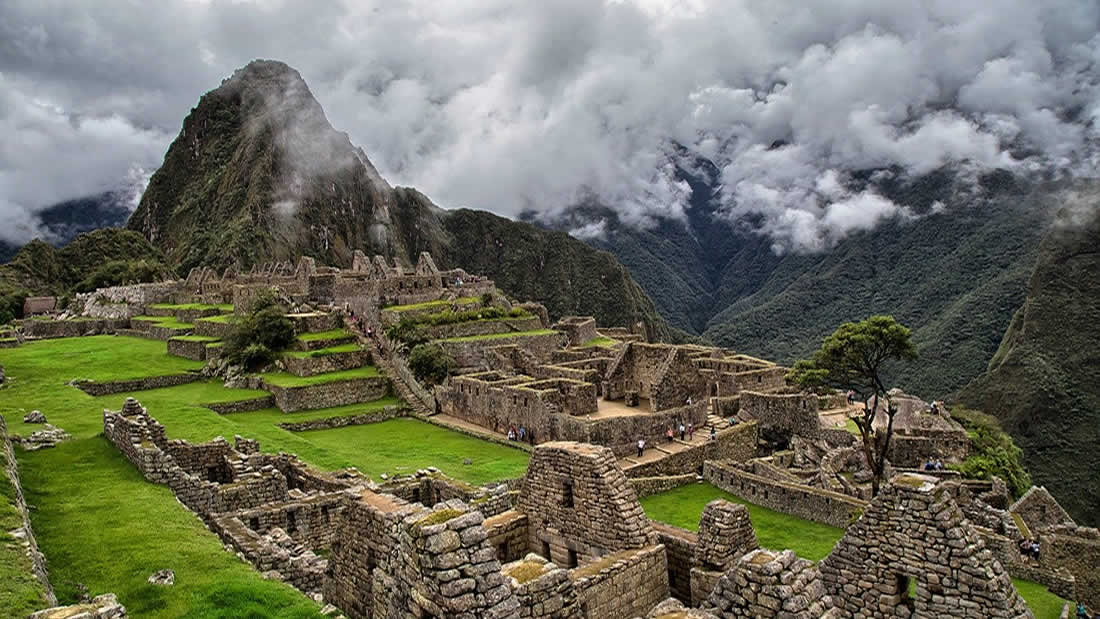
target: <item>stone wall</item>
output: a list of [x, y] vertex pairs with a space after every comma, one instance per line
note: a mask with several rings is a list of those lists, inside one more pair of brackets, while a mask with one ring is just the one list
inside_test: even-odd
[[167, 350], [168, 354], [185, 358], [197, 361], [205, 361], [207, 358], [207, 346], [211, 341], [182, 339], [174, 336], [167, 341]]
[[198, 335], [223, 339], [227, 338], [235, 325], [233, 323], [201, 319], [193, 323], [194, 327], [193, 331], [195, 335]]
[[619, 552], [604, 558], [595, 564], [572, 570], [570, 574], [576, 589], [577, 600], [583, 617], [594, 619], [644, 616], [649, 610], [669, 596], [668, 570], [665, 547], [659, 544], [643, 548]]
[[585, 444], [555, 442], [541, 445], [535, 450], [522, 485], [516, 509], [529, 517], [530, 548], [542, 554], [539, 549], [548, 550], [550, 559], [561, 566], [571, 567], [589, 562], [616, 551], [639, 548], [655, 543], [655, 534], [633, 490], [609, 449]]
[[521, 347], [541, 360], [548, 361], [554, 351], [562, 347], [565, 342], [565, 335], [556, 332], [539, 335], [522, 335], [468, 340], [464, 339], [454, 340], [439, 340], [435, 341], [454, 358], [459, 367], [488, 367], [488, 349], [499, 346], [516, 346]]
[[508, 510], [493, 516], [486, 517], [484, 524], [490, 543], [496, 550], [499, 560], [503, 562], [515, 561], [527, 555], [530, 551], [529, 543], [528, 520], [526, 515], [514, 510]]
[[1040, 534], [1039, 539], [1041, 548], [1040, 565], [1047, 568], [1061, 568], [1073, 575], [1076, 581], [1076, 590], [1078, 598], [1092, 609], [1100, 608], [1100, 533], [1097, 529], [1070, 525], [1060, 525], [1046, 530]]
[[[898, 616], [1019, 618], [1032, 616], [1025, 602], [1018, 596], [1009, 575], [986, 547], [948, 492], [938, 488], [936, 478], [904, 473], [895, 477], [881, 490], [856, 523], [849, 527], [831, 554], [820, 563], [821, 577], [840, 617], [894, 617]], [[910, 585], [914, 581], [916, 594], [910, 595]]]
[[[51, 586], [45, 557], [39, 549], [30, 519], [28, 506], [22, 490], [15, 453], [7, 434], [5, 420], [0, 415], [0, 473], [12, 487], [14, 506], [20, 517], [21, 523], [18, 536], [15, 531], [5, 532], [20, 539], [25, 548], [33, 575], [40, 584], [43, 605], [52, 606], [57, 604], [57, 599]], [[0, 484], [5, 482], [0, 479]], [[2, 501], [4, 495], [0, 495]]]
[[300, 422], [285, 422], [277, 424], [280, 428], [293, 432], [300, 432], [329, 429], [359, 425], [366, 425], [408, 416], [409, 412], [405, 406], [387, 406], [382, 409], [356, 415], [339, 416]]
[[945, 432], [929, 430], [922, 430], [921, 435], [911, 436], [895, 431], [891, 439], [890, 449], [887, 457], [891, 464], [901, 467], [920, 467], [930, 459], [942, 459], [949, 462], [961, 462], [965, 460], [969, 451], [969, 438], [965, 431], [957, 432]]
[[779, 482], [744, 471], [730, 464], [709, 460], [704, 466], [703, 476], [713, 485], [753, 503], [805, 519], [842, 528], [846, 527], [865, 507], [867, 503], [846, 495], [803, 485]]
[[263, 388], [271, 393], [275, 397], [277, 408], [287, 413], [313, 409], [333, 407], [381, 399], [389, 392], [389, 381], [384, 376], [359, 378], [313, 385], [286, 387], [277, 386], [264, 381]]
[[820, 574], [812, 562], [798, 557], [791, 549], [780, 552], [758, 549], [739, 558], [735, 566], [722, 576], [703, 608], [725, 618], [762, 618], [781, 617], [785, 619], [815, 619], [837, 616], [830, 608]]
[[679, 487], [697, 482], [698, 477], [693, 473], [679, 475], [650, 477], [634, 477], [629, 480], [639, 499], [648, 496], [655, 494], [659, 494]]
[[127, 380], [106, 382], [84, 381], [73, 382], [74, 386], [92, 396], [99, 396], [171, 387], [203, 380], [203, 375], [196, 373], [186, 373]]
[[[684, 450], [653, 461], [630, 466], [624, 469], [624, 473], [631, 478], [682, 474], [688, 472], [700, 472], [704, 467], [704, 463], [711, 460], [724, 460], [737, 462], [746, 461], [754, 456], [758, 437], [756, 421], [738, 424], [718, 432], [716, 439]], [[707, 432], [704, 428], [696, 432]]]
[[82, 315], [95, 318], [128, 319], [133, 316], [142, 314], [148, 305], [170, 301], [172, 292], [177, 288], [179, 282], [163, 282], [111, 287], [98, 289], [94, 292], [77, 294], [73, 301], [73, 306], [82, 308]]
[[818, 414], [819, 399], [816, 395], [807, 393], [793, 394], [779, 394], [744, 391], [741, 394], [739, 417], [758, 420], [762, 438], [783, 443], [789, 442], [790, 438], [796, 435], [806, 439], [817, 438], [820, 432], [820, 422]]
[[259, 410], [275, 407], [275, 400], [273, 395], [269, 395], [256, 398], [228, 402], [210, 403], [205, 404], [202, 406], [209, 409], [219, 414], [225, 415]]
[[567, 334], [568, 338], [568, 345], [576, 347], [581, 346], [598, 336], [596, 322], [595, 318], [588, 316], [567, 316], [562, 318], [556, 323], [554, 328]]
[[1074, 525], [1075, 523], [1069, 515], [1046, 489], [1040, 486], [1033, 486], [1007, 509], [1010, 513], [1020, 517], [1030, 530], [1038, 530], [1049, 527], [1064, 525]]
[[428, 339], [442, 339], [477, 336], [514, 332], [521, 332], [538, 330], [542, 328], [541, 320], [536, 316], [522, 318], [506, 318], [486, 320], [475, 320], [451, 324], [438, 325], [422, 324], [420, 328]]
[[77, 318], [68, 320], [41, 320], [37, 319], [25, 320], [23, 324], [24, 333], [28, 337], [46, 339], [72, 337], [79, 337], [87, 335], [107, 334], [129, 327], [129, 319], [107, 319]]
[[[629, 455], [635, 451], [637, 440], [642, 437], [651, 446], [666, 440], [666, 432], [669, 427], [676, 429], [681, 422], [694, 424], [697, 432], [705, 432], [706, 410], [702, 402], [698, 402], [690, 406], [683, 406], [654, 413], [615, 417], [594, 420], [582, 419], [571, 423], [568, 419], [562, 422], [562, 439], [608, 446], [619, 456]], [[681, 472], [688, 469], [680, 469], [676, 472]]]
[[349, 370], [369, 365], [371, 361], [371, 354], [365, 350], [360, 350], [302, 357], [284, 356], [280, 361], [284, 368], [290, 373], [300, 377], [307, 377], [325, 373]]
[[281, 580], [306, 593], [320, 592], [323, 586], [328, 562], [315, 554], [312, 549], [296, 541], [281, 528], [272, 528], [266, 533], [262, 533], [247, 526], [238, 515], [227, 515], [211, 519], [211, 529], [228, 545], [239, 553], [258, 570], [264, 573], [277, 572]]
[[651, 520], [658, 537], [659, 543], [665, 546], [670, 594], [674, 597], [686, 603], [691, 604], [691, 571], [694, 565], [694, 558], [698, 541], [698, 537], [696, 533]]
[[576, 600], [576, 590], [569, 576], [569, 572], [534, 554], [530, 554], [520, 560], [502, 567], [502, 572], [509, 580], [519, 605], [518, 618], [523, 619], [572, 619], [580, 617], [581, 610]]

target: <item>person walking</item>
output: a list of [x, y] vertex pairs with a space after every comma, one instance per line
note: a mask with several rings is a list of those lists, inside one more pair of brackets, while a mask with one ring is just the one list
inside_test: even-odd
[[684, 441], [686, 437], [686, 428], [682, 420], [679, 424], [679, 428], [680, 440]]
[[689, 422], [687, 427], [688, 439], [689, 441], [693, 440], [694, 434], [694, 426], [693, 422]]
[[673, 442], [674, 438], [674, 433], [671, 425], [667, 427], [666, 434], [667, 442], [669, 443]]
[[643, 455], [645, 445], [645, 441], [643, 438], [639, 438], [637, 442], [637, 455], [640, 459]]
[[716, 440], [716, 428], [713, 424], [710, 427], [710, 440]]

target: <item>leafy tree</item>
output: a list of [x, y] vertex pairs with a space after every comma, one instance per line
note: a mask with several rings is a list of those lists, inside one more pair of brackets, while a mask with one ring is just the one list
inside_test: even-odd
[[256, 369], [272, 362], [277, 352], [287, 348], [295, 339], [293, 324], [284, 314], [274, 295], [262, 295], [254, 301], [252, 311], [232, 329], [225, 339], [224, 351], [231, 363], [242, 365], [250, 369]]
[[438, 344], [421, 344], [414, 347], [409, 354], [409, 367], [417, 379], [429, 385], [441, 384], [456, 366], [456, 360]]
[[[845, 323], [823, 341], [821, 346], [810, 359], [797, 361], [787, 379], [805, 388], [816, 390], [829, 387], [853, 391], [864, 404], [863, 412], [853, 419], [861, 435], [863, 451], [872, 471], [872, 494], [877, 495], [881, 486], [897, 408], [883, 382], [883, 366], [890, 360], [909, 361], [917, 359], [917, 351], [911, 340], [911, 331], [890, 316], [877, 315], [855, 323]], [[887, 416], [885, 428], [875, 428], [875, 419], [881, 407]]]
[[74, 289], [77, 292], [90, 292], [100, 288], [128, 284], [158, 281], [167, 277], [170, 273], [167, 268], [157, 261], [135, 260], [113, 260], [103, 264], [77, 284]]

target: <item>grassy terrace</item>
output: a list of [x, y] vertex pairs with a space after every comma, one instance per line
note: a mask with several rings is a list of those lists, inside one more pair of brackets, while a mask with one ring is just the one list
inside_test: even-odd
[[842, 529], [805, 520], [750, 503], [711, 485], [703, 483], [686, 485], [667, 492], [641, 498], [642, 506], [651, 519], [694, 531], [698, 529], [699, 519], [706, 504], [718, 498], [746, 505], [761, 547], [773, 549], [792, 549], [801, 557], [817, 561], [827, 556], [843, 534]]
[[[176, 373], [201, 367], [201, 363], [167, 355], [164, 343], [141, 338], [100, 336], [31, 342], [19, 348], [0, 350], [0, 358], [11, 384], [0, 392], [0, 410], [12, 433], [26, 434], [40, 427], [21, 423], [22, 415], [34, 407], [44, 411], [51, 422], [73, 434], [74, 439], [53, 449], [18, 453], [24, 486], [40, 545], [50, 561], [51, 577], [63, 604], [77, 600], [77, 583], [87, 586], [92, 596], [113, 590], [134, 617], [317, 617], [318, 607], [286, 585], [264, 580], [254, 569], [223, 550], [219, 540], [178, 503], [168, 488], [145, 482], [136, 469], [102, 436], [102, 409], [118, 410], [127, 396], [137, 397], [167, 429], [168, 436], [197, 442], [236, 434], [260, 440], [263, 451], [294, 453], [311, 464], [327, 470], [353, 466], [370, 475], [407, 472], [433, 465], [457, 479], [473, 483], [520, 476], [526, 469], [528, 453], [470, 437], [412, 419], [398, 419], [372, 425], [299, 433], [285, 431], [276, 424], [366, 413], [399, 403], [393, 397], [367, 403], [289, 414], [273, 409], [221, 416], [202, 406], [207, 403], [236, 401], [265, 396], [265, 391], [226, 389], [217, 380], [133, 393], [92, 397], [66, 384], [75, 377], [106, 381]], [[30, 594], [3, 553], [5, 540], [0, 533], [0, 609], [18, 608], [16, 616], [25, 616], [18, 600]], [[145, 581], [155, 570], [174, 569], [178, 578], [174, 587], [157, 587]], [[0, 498], [0, 531], [8, 525]]]
[[200, 321], [211, 322], [222, 324], [229, 324], [236, 321], [236, 314], [222, 314], [222, 315], [207, 317], [196, 319]]
[[150, 308], [172, 310], [216, 310], [224, 312], [233, 312], [234, 308], [233, 304], [212, 304], [191, 303], [187, 304], [152, 304]]
[[297, 339], [304, 342], [341, 339], [349, 337], [354, 337], [352, 333], [344, 329], [336, 329], [322, 332], [300, 334]]
[[286, 351], [282, 355], [295, 358], [303, 358], [318, 357], [333, 354], [362, 351], [362, 349], [357, 343], [350, 343], [343, 345], [309, 351]]
[[611, 347], [618, 343], [618, 341], [608, 337], [598, 336], [583, 343], [582, 347], [592, 347], [596, 346], [603, 347]]
[[175, 340], [193, 342], [221, 342], [220, 338], [210, 336], [192, 335], [185, 335], [183, 336], [174, 336], [170, 339]]
[[364, 366], [350, 370], [320, 374], [308, 377], [299, 377], [286, 372], [274, 372], [261, 375], [266, 383], [281, 387], [296, 387], [321, 384], [361, 378], [377, 377], [381, 375], [375, 366]]
[[530, 331], [501, 333], [441, 339], [434, 341], [441, 342], [458, 342], [502, 339], [516, 337], [526, 337], [548, 335], [557, 333], [559, 332], [549, 329], [539, 329]]
[[[761, 547], [772, 549], [792, 549], [800, 556], [817, 562], [829, 554], [844, 533], [842, 529], [808, 521], [754, 504], [706, 483], [683, 486], [670, 491], [642, 498], [641, 502], [648, 518], [697, 532], [699, 519], [706, 504], [715, 499], [724, 499], [747, 506], [754, 529]], [[1037, 619], [1058, 619], [1065, 601], [1037, 583], [1013, 579], [1018, 591], [1031, 608]]]
[[384, 311], [402, 312], [422, 310], [437, 308], [449, 307], [455, 304], [462, 305], [475, 303], [480, 301], [479, 297], [462, 297], [454, 300], [442, 300], [414, 304], [385, 307]]
[[190, 323], [184, 323], [180, 322], [173, 316], [138, 316], [131, 319], [135, 320], [154, 323], [156, 326], [177, 329], [190, 329], [195, 326]]
[[30, 571], [31, 564], [24, 551], [21, 543], [7, 532], [22, 526], [22, 521], [15, 504], [15, 491], [4, 471], [7, 461], [5, 452], [0, 448], [0, 607], [11, 613], [9, 616], [25, 617], [34, 611], [44, 608], [44, 589]]

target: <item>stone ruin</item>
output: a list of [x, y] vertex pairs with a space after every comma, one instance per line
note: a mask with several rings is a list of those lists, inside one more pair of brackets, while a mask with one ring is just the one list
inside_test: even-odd
[[839, 610], [830, 607], [820, 575], [812, 562], [798, 557], [790, 549], [779, 552], [757, 549], [740, 557], [733, 568], [724, 574], [703, 607], [721, 617], [737, 618], [778, 617], [793, 619], [836, 619], [843, 616]]

